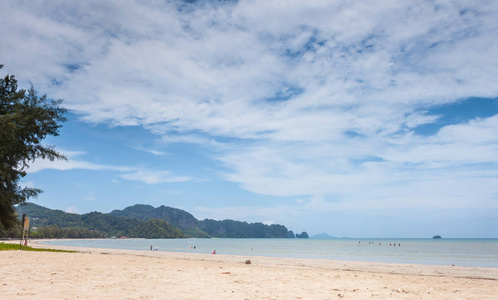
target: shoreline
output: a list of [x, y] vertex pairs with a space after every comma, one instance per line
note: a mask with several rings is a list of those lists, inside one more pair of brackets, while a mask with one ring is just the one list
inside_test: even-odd
[[[220, 253], [224, 255], [235, 256], [242, 256], [247, 258], [256, 257], [266, 257], [274, 259], [284, 258], [292, 260], [297, 260], [301, 259], [305, 261], [309, 260], [332, 261], [354, 264], [358, 263], [371, 264], [406, 265], [420, 266], [445, 267], [453, 267], [451, 268], [460, 267], [472, 268], [493, 269], [498, 269], [498, 264], [482, 266], [482, 265], [459, 264], [458, 258], [454, 261], [448, 260], [438, 263], [430, 263], [407, 261], [393, 261], [350, 259], [322, 257], [310, 257], [288, 256], [281, 256], [265, 255], [265, 253], [258, 254], [254, 253]], [[186, 250], [170, 251], [172, 250], [160, 251], [163, 252], [192, 253], [192, 248], [190, 248], [190, 251]], [[108, 239], [65, 239], [68, 240], [76, 241], [83, 240], [110, 240]], [[55, 241], [48, 239], [40, 239], [39, 242], [42, 243], [51, 241]], [[107, 249], [107, 247], [94, 246], [92, 247], [87, 247], [91, 249], [96, 248]], [[135, 250], [140, 251], [140, 249], [120, 248], [124, 250]], [[144, 240], [139, 238], [130, 238], [127, 240]], [[70, 247], [86, 247], [82, 245], [78, 246], [67, 246]], [[210, 251], [204, 253], [208, 255]], [[114, 249], [121, 249], [119, 248], [111, 248]], [[193, 253], [200, 253], [195, 251]]]
[[[498, 268], [485, 268], [400, 264], [308, 259], [281, 258], [257, 256], [221, 255], [157, 251], [73, 247], [43, 244], [43, 239], [30, 242], [31, 247], [79, 251], [74, 253], [33, 252], [23, 251], [0, 251], [0, 283], [0, 293], [9, 298], [19, 298], [27, 296], [58, 299], [115, 297], [133, 299], [310, 299], [384, 299], [388, 298], [405, 299], [495, 299], [498, 294]], [[18, 272], [20, 264], [24, 266], [22, 273]]]
[[[244, 262], [249, 259], [253, 265], [258, 263], [264, 265], [307, 267], [317, 267], [334, 270], [369, 271], [388, 271], [392, 274], [404, 275], [406, 271], [414, 274], [432, 276], [437, 276], [441, 275], [452, 276], [458, 275], [463, 278], [470, 277], [482, 279], [498, 280], [498, 268], [488, 267], [479, 267], [457, 266], [419, 264], [397, 263], [373, 262], [365, 261], [343, 260], [304, 258], [295, 258], [260, 256], [250, 256], [227, 254], [209, 254], [182, 252], [158, 251], [119, 249], [68, 246], [49, 244], [45, 244], [44, 241], [52, 241], [57, 239], [39, 239], [30, 241], [29, 246], [34, 248], [68, 250], [93, 254], [133, 255], [157, 258], [192, 260], [226, 262]], [[80, 239], [83, 240], [96, 240], [94, 239]], [[16, 243], [15, 239], [10, 242]]]

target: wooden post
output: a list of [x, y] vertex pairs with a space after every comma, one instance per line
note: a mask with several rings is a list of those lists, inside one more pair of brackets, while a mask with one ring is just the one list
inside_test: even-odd
[[23, 250], [22, 246], [24, 238], [24, 228], [26, 216], [26, 214], [23, 214], [22, 221], [22, 225], [21, 227], [22, 231], [22, 235], [20, 243], [20, 250]]

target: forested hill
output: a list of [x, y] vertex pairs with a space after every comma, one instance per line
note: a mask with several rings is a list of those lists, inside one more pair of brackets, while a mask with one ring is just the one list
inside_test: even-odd
[[180, 209], [164, 206], [156, 207], [139, 204], [120, 210], [115, 210], [108, 214], [94, 212], [82, 215], [50, 209], [31, 203], [16, 208], [19, 215], [26, 214], [30, 217], [30, 226], [38, 228], [31, 233], [34, 238], [35, 236], [52, 238], [77, 237], [100, 237], [121, 236], [147, 238], [173, 238], [190, 237], [207, 238], [211, 237], [226, 238], [282, 238], [295, 237], [292, 231], [288, 231], [284, 225], [266, 225], [262, 223], [250, 223], [231, 220], [218, 221], [209, 219], [197, 220], [192, 214]]
[[217, 221], [208, 219], [202, 220], [197, 220], [194, 216], [187, 212], [179, 209], [163, 206], [156, 208], [152, 207], [154, 206], [138, 204], [121, 210], [115, 210], [110, 213], [111, 215], [146, 220], [153, 218], [164, 220], [172, 225], [181, 229], [184, 233], [186, 237], [207, 237], [230, 238], [285, 238], [289, 237], [287, 228], [282, 225], [266, 225], [262, 223], [252, 223], [230, 220]]
[[122, 210], [115, 210], [110, 213], [110, 215], [118, 217], [123, 217], [146, 221], [153, 219], [158, 219], [166, 221], [173, 226], [182, 230], [186, 238], [187, 237], [191, 237], [206, 238], [212, 236], [198, 227], [198, 220], [191, 214], [183, 210], [170, 207], [162, 206], [155, 208], [153, 206], [140, 204], [136, 204], [136, 205], [128, 207]]
[[151, 219], [146, 221], [130, 218], [119, 217], [97, 212], [93, 212], [81, 215], [72, 213], [67, 213], [60, 210], [53, 210], [31, 203], [17, 207], [17, 212], [20, 217], [24, 214], [30, 217], [30, 226], [37, 229], [31, 231], [30, 236], [44, 238], [94, 238], [101, 237], [122, 236], [142, 238], [180, 238], [184, 236], [181, 230], [172, 226], [163, 220]]

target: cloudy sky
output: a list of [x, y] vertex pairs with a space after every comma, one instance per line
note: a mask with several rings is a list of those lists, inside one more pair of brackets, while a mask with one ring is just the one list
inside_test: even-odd
[[14, 74], [24, 89], [32, 83], [39, 93], [62, 99], [70, 112], [59, 137], [45, 140], [70, 157], [68, 162], [33, 162], [23, 183], [45, 190], [35, 202], [46, 207], [80, 213], [95, 211], [108, 212], [138, 203], [184, 208], [199, 219], [209, 218], [283, 224], [295, 232], [307, 231], [310, 235], [325, 232], [335, 236], [374, 237], [498, 237], [498, 1], [292, 1], [135, 1], [131, 0], [65, 1], [8, 1], [0, 1], [0, 63], [5, 65], [0, 75]]

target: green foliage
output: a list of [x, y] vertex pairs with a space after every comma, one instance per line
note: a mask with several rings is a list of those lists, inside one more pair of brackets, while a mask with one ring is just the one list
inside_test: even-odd
[[165, 206], [161, 206], [157, 208], [149, 205], [136, 204], [136, 205], [128, 207], [122, 210], [115, 210], [110, 213], [111, 215], [137, 219], [146, 221], [154, 218], [164, 220], [168, 222], [173, 226], [180, 228], [183, 230], [195, 231], [197, 229], [197, 219], [192, 215], [186, 211], [170, 207]]
[[28, 198], [36, 197], [42, 190], [27, 187], [21, 188], [19, 182], [26, 174], [26, 167], [37, 158], [48, 159], [52, 161], [56, 159], [65, 159], [65, 157], [55, 151], [53, 146], [45, 146], [40, 143], [49, 135], [57, 136], [61, 123], [65, 121], [64, 115], [66, 110], [60, 107], [62, 100], [49, 100], [45, 95], [39, 96], [32, 86], [29, 90], [18, 90], [18, 83], [13, 75], [0, 78], [0, 224], [7, 229], [16, 225], [15, 205], [24, 203]]
[[149, 220], [155, 209], [153, 206], [140, 204], [137, 204], [126, 208], [122, 210], [114, 210], [109, 214], [116, 216], [133, 218], [134, 219], [145, 220]]
[[103, 238], [108, 235], [104, 233], [96, 230], [91, 230], [87, 228], [81, 227], [72, 227], [60, 228], [55, 225], [50, 225], [41, 227], [34, 230], [30, 231], [30, 238], [56, 238], [60, 239], [67, 238]]
[[8, 229], [4, 228], [1, 223], [0, 226], [0, 238], [20, 238], [22, 233], [21, 230], [21, 221], [17, 220], [16, 221], [14, 226], [13, 226]]
[[184, 237], [187, 238], [210, 238], [210, 235], [196, 226], [195, 228], [191, 230], [187, 230], [183, 229]]
[[82, 215], [83, 225], [90, 229], [96, 230], [107, 233], [111, 236], [128, 236], [131, 230], [135, 227], [140, 225], [145, 222], [140, 220], [130, 218], [118, 217], [107, 214], [103, 214], [99, 212], [93, 212], [86, 214]]
[[[31, 203], [27, 203], [26, 205], [18, 206], [17, 209], [19, 215], [25, 214], [30, 217], [30, 225], [33, 227], [39, 227], [40, 235], [39, 237], [47, 237], [48, 238], [55, 234], [53, 230], [43, 231], [42, 227], [55, 226], [59, 228], [85, 228], [90, 231], [88, 236], [80, 236], [83, 237], [94, 237], [94, 231], [100, 232], [100, 235], [106, 236], [121, 235], [126, 235], [131, 228], [141, 223], [139, 220], [117, 217], [97, 212], [94, 212], [82, 215], [64, 212], [60, 210], [53, 210]], [[58, 235], [62, 235], [67, 234], [59, 232]], [[44, 233], [49, 233], [49, 235], [45, 236]]]
[[165, 206], [161, 206], [157, 208], [147, 205], [138, 204], [121, 210], [113, 210], [110, 214], [114, 216], [119, 216], [144, 220], [149, 220], [154, 218], [166, 221], [176, 227], [181, 229], [186, 237], [206, 238], [209, 237], [232, 238], [287, 238], [287, 227], [280, 225], [267, 225], [260, 223], [250, 223], [231, 220], [215, 221], [217, 220], [207, 220], [199, 221], [194, 216], [187, 212], [182, 210]]
[[172, 226], [167, 222], [163, 220], [155, 219], [151, 219], [133, 228], [129, 233], [129, 237], [138, 237], [152, 239], [175, 238], [183, 238], [183, 234], [181, 230]]
[[179, 238], [183, 237], [183, 232], [179, 229], [172, 226], [163, 220], [152, 219], [147, 221], [136, 219], [105, 214], [98, 212], [93, 212], [81, 215], [64, 212], [60, 210], [53, 210], [31, 203], [26, 203], [26, 205], [16, 207], [19, 215], [26, 214], [30, 217], [30, 226], [37, 228], [30, 231], [30, 237], [37, 238], [101, 238], [115, 236], [124, 236], [142, 238]]
[[33, 237], [58, 238], [73, 238], [105, 236], [124, 236], [142, 238], [177, 238], [186, 237], [207, 238], [211, 237], [228, 238], [289, 238], [287, 228], [281, 225], [273, 224], [268, 226], [262, 223], [250, 223], [231, 220], [216, 221], [207, 219], [200, 222], [189, 213], [179, 209], [163, 206], [157, 208], [147, 205], [136, 205], [120, 210], [116, 210], [108, 214], [96, 212], [81, 215], [66, 213], [62, 211], [48, 209], [32, 203], [17, 207], [19, 215], [26, 214], [30, 217], [30, 225], [39, 228], [29, 235]]
[[[75, 253], [76, 251], [61, 250], [51, 249], [44, 249], [34, 248], [27, 246], [23, 246], [23, 251], [29, 251], [48, 252], [58, 252], [71, 253]], [[11, 243], [0, 243], [0, 251], [5, 251], [20, 250], [20, 246], [19, 244]]]
[[213, 237], [226, 238], [287, 238], [287, 228], [282, 225], [278, 225], [274, 224], [269, 226], [261, 223], [251, 223], [229, 220], [218, 221], [209, 219], [199, 221], [199, 227]]
[[197, 225], [198, 220], [194, 216], [187, 212], [182, 210], [165, 206], [161, 206], [157, 208], [149, 205], [137, 204], [136, 205], [128, 207], [122, 210], [115, 210], [110, 213], [110, 215], [130, 218], [147, 221], [153, 219], [157, 219], [167, 221], [169, 224], [182, 230], [186, 237], [206, 238], [210, 237], [209, 234], [200, 229]]
[[21, 205], [17, 207], [17, 213], [21, 216], [25, 214], [30, 217], [30, 225], [36, 227], [40, 227], [50, 225], [55, 225], [59, 227], [74, 227], [83, 226], [83, 219], [82, 215], [71, 213], [67, 213], [61, 210], [54, 210], [50, 209], [37, 205], [33, 203], [26, 203], [25, 205]]

